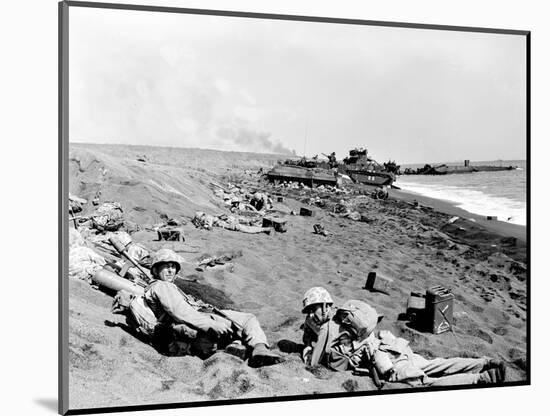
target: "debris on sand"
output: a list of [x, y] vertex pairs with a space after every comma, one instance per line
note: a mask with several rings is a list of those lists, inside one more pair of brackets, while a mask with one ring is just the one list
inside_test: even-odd
[[164, 240], [165, 241], [178, 241], [185, 242], [184, 230], [180, 227], [176, 227], [168, 225], [164, 225], [157, 229], [158, 239], [160, 241]]
[[210, 230], [214, 227], [222, 228], [233, 231], [239, 231], [245, 233], [252, 234], [263, 233], [270, 234], [272, 228], [261, 225], [250, 225], [254, 222], [249, 219], [236, 217], [232, 215], [222, 214], [217, 216], [213, 216], [200, 211], [195, 214], [192, 222], [196, 227], [201, 229]]
[[206, 268], [224, 265], [230, 262], [234, 259], [242, 256], [242, 252], [232, 252], [225, 254], [217, 256], [200, 256], [203, 257], [198, 263], [196, 269], [198, 271], [204, 271]]
[[328, 236], [328, 233], [321, 224], [318, 223], [313, 225], [314, 234], [317, 234], [325, 236], [325, 237]]
[[124, 220], [123, 211], [120, 203], [116, 202], [106, 202], [97, 208], [95, 212], [91, 217], [93, 227], [99, 231], [118, 231], [124, 224]]

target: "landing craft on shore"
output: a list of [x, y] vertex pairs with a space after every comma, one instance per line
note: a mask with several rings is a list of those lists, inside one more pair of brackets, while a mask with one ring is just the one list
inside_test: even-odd
[[381, 187], [384, 186], [391, 186], [395, 180], [395, 173], [388, 170], [388, 165], [392, 167], [397, 172], [400, 168], [392, 162], [388, 164], [382, 165], [372, 158], [368, 157], [367, 149], [359, 148], [349, 150], [349, 156], [343, 159], [343, 164], [338, 165], [338, 171], [343, 174], [347, 175], [355, 182]]
[[280, 163], [268, 172], [266, 176], [272, 182], [281, 182], [285, 181], [302, 183], [309, 186], [324, 185], [341, 186], [342, 174], [347, 176], [354, 182], [377, 187], [391, 186], [395, 180], [395, 176], [399, 171], [399, 166], [392, 162], [382, 165], [373, 159], [368, 157], [366, 149], [358, 148], [349, 151], [349, 156], [338, 162], [334, 152], [329, 155], [325, 155], [329, 161], [319, 160], [317, 155], [312, 158], [288, 159]]
[[481, 165], [470, 165], [470, 160], [465, 160], [463, 166], [450, 166], [446, 164], [442, 164], [433, 166], [427, 164], [420, 168], [416, 169], [406, 168], [404, 172], [405, 175], [419, 174], [424, 175], [440, 175], [466, 173], [483, 172], [505, 171], [517, 169], [519, 168], [516, 166], [503, 166]]

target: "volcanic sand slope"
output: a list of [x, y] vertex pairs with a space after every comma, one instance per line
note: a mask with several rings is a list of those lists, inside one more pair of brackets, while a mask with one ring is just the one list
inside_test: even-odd
[[[100, 191], [100, 201], [114, 200], [121, 203], [127, 220], [142, 227], [132, 237], [152, 250], [167, 246], [177, 251], [191, 264], [184, 264], [181, 275], [194, 277], [202, 284], [221, 290], [233, 303], [230, 308], [255, 313], [274, 348], [283, 340], [300, 343], [303, 317], [300, 312], [303, 293], [312, 286], [325, 286], [339, 305], [350, 298], [365, 300], [386, 316], [379, 327], [410, 340], [413, 350], [429, 358], [439, 356], [489, 356], [505, 360], [509, 367], [507, 381], [526, 380], [526, 290], [525, 241], [510, 241], [502, 236], [488, 233], [466, 221], [446, 226], [449, 215], [413, 207], [404, 201], [361, 199], [360, 210], [369, 218], [369, 222], [357, 222], [337, 217], [317, 208], [315, 217], [288, 216], [288, 232], [252, 235], [215, 228], [212, 232], [197, 229], [189, 222], [184, 227], [186, 242], [157, 242], [155, 233], [144, 228], [167, 218], [191, 218], [196, 210], [219, 214], [227, 211], [209, 187], [210, 182], [224, 184], [239, 177], [255, 178], [242, 172], [272, 165], [278, 156], [190, 149], [70, 144], [70, 192], [90, 200]], [[110, 313], [111, 297], [81, 281], [71, 281], [69, 305], [70, 327], [70, 408], [80, 408], [340, 392], [374, 390], [371, 378], [353, 376], [349, 373], [320, 372], [315, 375], [307, 371], [296, 353], [281, 353], [288, 359], [284, 364], [258, 369], [251, 368], [237, 358], [221, 352], [204, 361], [194, 357], [166, 357], [124, 330], [123, 317]], [[400, 319], [411, 291], [424, 291], [435, 283], [450, 288], [455, 295], [454, 331], [436, 335], [419, 331]], [[220, 266], [197, 272], [193, 265], [201, 256], [228, 253], [239, 253], [233, 261], [233, 267]], [[361, 289], [370, 270], [394, 280], [381, 292], [370, 292]], [[304, 204], [296, 199], [309, 196], [305, 190], [303, 195], [288, 195], [283, 205], [296, 211]], [[332, 235], [328, 237], [313, 234], [313, 223], [322, 223]], [[146, 162], [136, 161], [137, 155], [146, 155]], [[83, 214], [91, 212], [94, 207], [88, 203]], [[384, 388], [404, 388], [396, 384]]]

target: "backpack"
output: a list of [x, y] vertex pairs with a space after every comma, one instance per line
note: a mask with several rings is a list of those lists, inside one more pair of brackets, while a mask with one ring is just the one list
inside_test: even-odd
[[149, 338], [152, 338], [155, 334], [156, 328], [159, 323], [158, 320], [153, 312], [145, 302], [143, 295], [139, 296], [130, 293], [124, 290], [120, 290], [115, 297], [113, 304], [112, 311], [114, 313], [121, 313], [126, 315], [126, 322], [129, 327], [136, 332]]
[[106, 202], [97, 209], [91, 217], [93, 227], [99, 231], [118, 231], [124, 224], [124, 219], [122, 207], [119, 202]]

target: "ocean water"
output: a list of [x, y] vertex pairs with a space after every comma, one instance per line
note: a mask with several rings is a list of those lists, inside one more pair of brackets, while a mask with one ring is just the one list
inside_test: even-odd
[[[430, 175], [403, 175], [398, 177], [395, 184], [404, 190], [429, 197], [448, 201], [469, 212], [485, 216], [491, 215], [496, 216], [498, 220], [526, 226], [526, 199], [527, 195], [526, 166], [526, 161], [522, 160], [509, 161], [471, 162], [471, 165], [517, 166], [519, 168], [511, 171], [483, 172], [434, 176]], [[407, 167], [417, 168], [421, 165], [406, 165], [400, 169]]]

